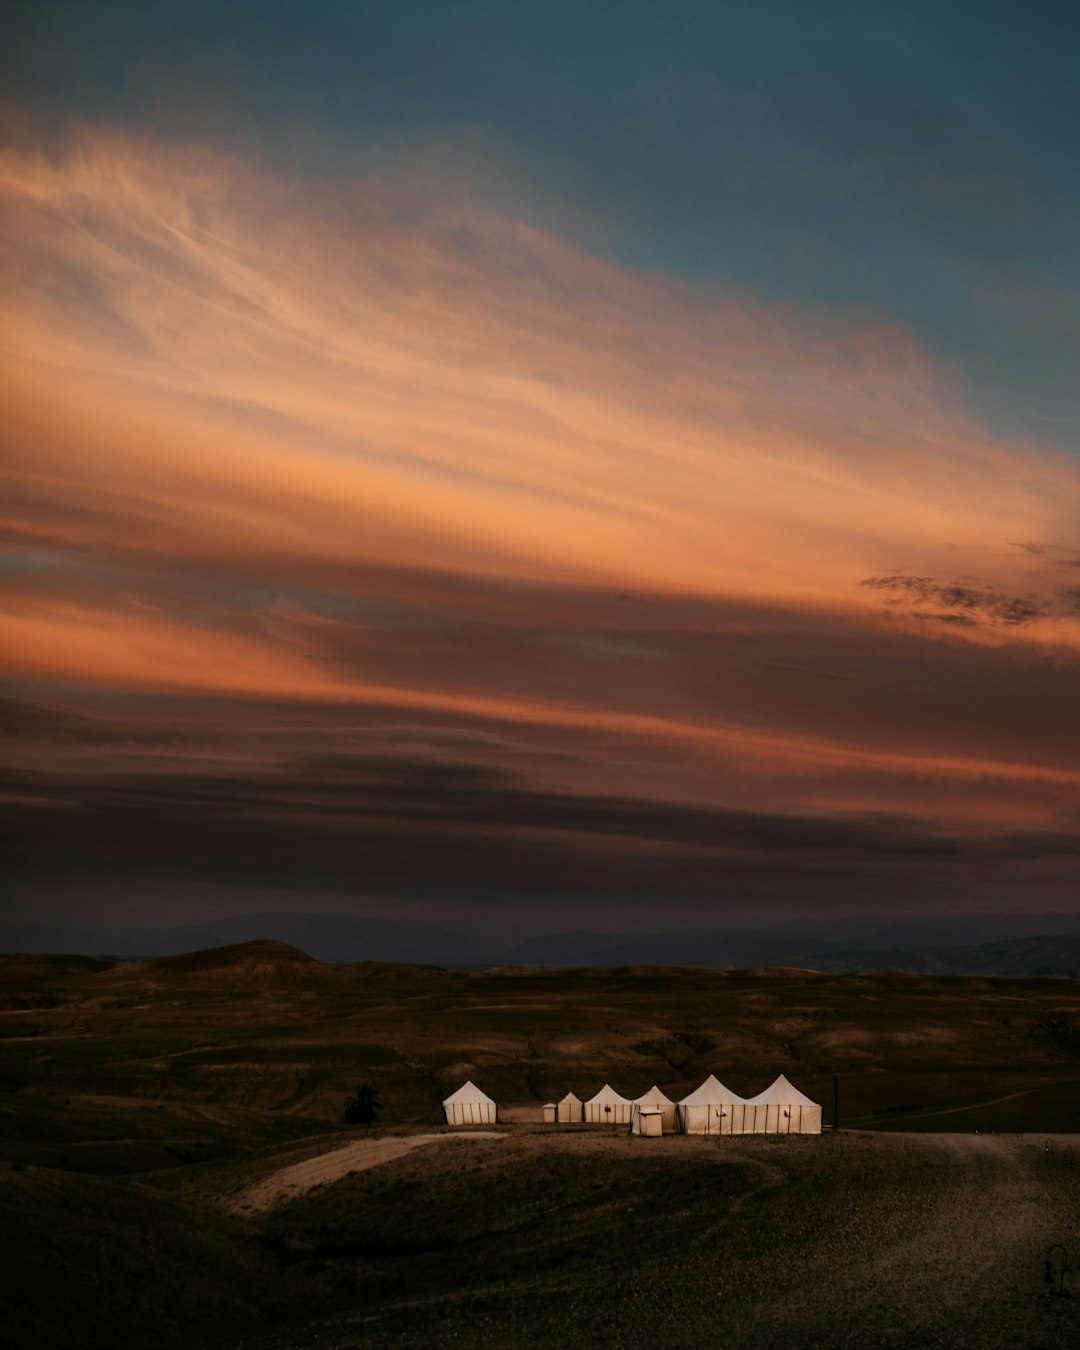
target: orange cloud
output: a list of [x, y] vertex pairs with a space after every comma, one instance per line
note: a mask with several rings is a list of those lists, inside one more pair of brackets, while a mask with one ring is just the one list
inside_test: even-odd
[[[645, 791], [661, 774], [670, 793], [837, 809], [929, 801], [958, 817], [1005, 818], [1021, 793], [1036, 794], [1043, 819], [1062, 809], [1080, 779], [1043, 740], [1025, 751], [1021, 731], [928, 724], [916, 694], [901, 715], [883, 678], [863, 697], [821, 699], [813, 681], [854, 677], [838, 644], [824, 673], [804, 658], [813, 633], [870, 635], [887, 663], [895, 634], [944, 653], [1017, 648], [1048, 664], [1072, 661], [1080, 640], [1080, 609], [1064, 602], [1073, 559], [1045, 548], [1078, 537], [1080, 485], [1063, 460], [989, 436], [907, 335], [725, 298], [620, 268], [476, 203], [446, 207], [395, 181], [283, 183], [218, 156], [83, 129], [62, 152], [5, 151], [0, 161], [5, 217], [3, 382], [12, 445], [2, 472], [5, 527], [15, 547], [58, 567], [0, 595], [0, 634], [11, 675], [109, 688], [370, 705], [624, 743], [630, 791]], [[701, 650], [686, 638], [721, 627], [767, 649], [745, 679], [701, 679]], [[491, 632], [455, 639], [431, 632], [433, 611], [509, 627], [549, 624], [559, 642], [502, 656]], [[1051, 596], [1037, 623], [996, 621], [1008, 604], [965, 607], [958, 577], [971, 596]], [[412, 642], [386, 636], [364, 605], [409, 606]], [[610, 649], [582, 653], [566, 635], [608, 634]], [[860, 585], [880, 576], [930, 577], [922, 587]], [[302, 587], [332, 598], [330, 619], [312, 598], [277, 594]], [[619, 609], [611, 597], [628, 594], [669, 608]], [[685, 640], [668, 650], [657, 635], [671, 629]], [[795, 672], [772, 688], [764, 670]], [[234, 598], [263, 586], [258, 602]]]
[[[33, 605], [0, 595], [0, 642], [10, 654], [10, 673], [20, 677], [143, 691], [361, 705], [512, 727], [547, 728], [564, 736], [609, 739], [620, 757], [658, 756], [647, 779], [655, 791], [655, 772], [665, 761], [690, 755], [725, 775], [713, 783], [709, 799], [741, 806], [754, 799], [784, 799], [790, 808], [860, 809], [887, 783], [916, 783], [924, 805], [929, 791], [950, 797], [950, 819], [992, 819], [1002, 811], [995, 798], [1021, 790], [1063, 810], [1080, 787], [1080, 771], [1052, 763], [894, 748], [886, 728], [872, 745], [780, 728], [746, 727], [711, 718], [547, 698], [455, 688], [429, 673], [418, 672], [412, 683], [381, 683], [345, 666], [319, 632], [336, 625], [304, 615], [281, 614], [263, 622], [263, 631], [243, 633], [170, 620], [129, 601], [110, 610], [40, 599]], [[862, 779], [862, 789], [846, 802], [843, 782]]]
[[235, 543], [280, 554], [331, 554], [529, 576], [557, 576], [645, 587], [808, 600], [864, 611], [874, 603], [855, 583], [883, 567], [977, 567], [998, 577], [1020, 578], [1024, 559], [997, 557], [1014, 540], [1065, 539], [1077, 521], [1078, 490], [1059, 463], [996, 446], [971, 423], [906, 337], [888, 330], [852, 331], [705, 295], [622, 271], [526, 226], [463, 207], [415, 225], [396, 216], [393, 183], [358, 184], [328, 202], [326, 185], [284, 186], [204, 153], [166, 149], [87, 131], [67, 158], [8, 154], [2, 176], [20, 268], [8, 284], [8, 362], [24, 399], [45, 405], [110, 448], [90, 467], [80, 435], [50, 453], [52, 513], [62, 522], [67, 488], [83, 504], [126, 492], [132, 529], [167, 505], [182, 534], [225, 531]]

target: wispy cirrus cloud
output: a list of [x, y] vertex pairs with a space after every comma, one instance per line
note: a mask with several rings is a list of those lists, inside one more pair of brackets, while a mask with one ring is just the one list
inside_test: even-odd
[[[465, 203], [446, 213], [415, 184], [372, 181], [338, 190], [321, 183], [283, 185], [205, 152], [171, 150], [87, 131], [65, 156], [7, 156], [5, 178], [18, 271], [8, 273], [10, 349], [15, 360], [17, 421], [29, 442], [12, 475], [32, 537], [50, 537], [73, 496], [85, 515], [74, 537], [93, 532], [84, 512], [93, 504], [114, 536], [118, 516], [144, 537], [166, 527], [181, 556], [225, 535], [230, 549], [354, 557], [508, 573], [620, 578], [642, 586], [819, 596], [852, 605], [852, 574], [899, 546], [936, 559], [944, 549], [984, 550], [1002, 531], [1047, 538], [1077, 509], [1054, 464], [1024, 460], [977, 429], [903, 332], [852, 327], [713, 296], [616, 268], [549, 235]], [[58, 408], [45, 392], [59, 378], [66, 394]]]
[[[638, 827], [625, 799], [734, 835], [737, 810], [816, 824], [823, 851], [880, 853], [873, 831], [829, 825], [863, 811], [909, 822], [880, 838], [937, 839], [940, 823], [962, 832], [1004, 825], [1054, 834], [1077, 786], [1070, 720], [1080, 617], [1062, 583], [1071, 554], [1036, 541], [1078, 538], [1080, 487], [1065, 461], [989, 435], [905, 332], [736, 299], [619, 267], [464, 195], [448, 205], [422, 171], [347, 183], [285, 181], [216, 154], [85, 128], [49, 150], [5, 151], [0, 169], [6, 211], [4, 382], [10, 419], [2, 520], [14, 556], [41, 565], [0, 570], [0, 627], [10, 675], [57, 713], [56, 731], [18, 737], [21, 770], [44, 774], [42, 793], [89, 810], [78, 780], [106, 764], [134, 788], [109, 801], [110, 819], [207, 769], [262, 796], [280, 755], [293, 776], [318, 778], [327, 764], [298, 753], [336, 743], [353, 769], [423, 743], [424, 762], [456, 769], [381, 792], [403, 819], [409, 795], [443, 801], [445, 819], [511, 844], [523, 820], [489, 805], [503, 791], [537, 822], [577, 810], [576, 836], [624, 838]], [[148, 723], [126, 751], [103, 732], [72, 752], [73, 722], [115, 695]], [[249, 738], [223, 731], [250, 705], [263, 709]], [[669, 824], [664, 846], [697, 849], [690, 826]]]

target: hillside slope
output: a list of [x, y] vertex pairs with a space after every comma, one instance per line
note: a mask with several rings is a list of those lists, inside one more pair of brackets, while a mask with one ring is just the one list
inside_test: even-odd
[[374, 963], [330, 968], [278, 943], [243, 945], [151, 962], [45, 973], [33, 957], [0, 969], [0, 1032], [6, 1043], [0, 1086], [25, 1108], [35, 1095], [62, 1083], [64, 1094], [188, 1103], [306, 1118], [317, 1129], [339, 1124], [344, 1096], [365, 1080], [381, 1093], [388, 1121], [438, 1123], [442, 1098], [470, 1077], [507, 1107], [528, 1111], [571, 1090], [586, 1098], [607, 1081], [632, 1097], [656, 1083], [678, 1098], [714, 1072], [740, 1095], [754, 1095], [782, 1071], [813, 1099], [831, 1103], [834, 1074], [841, 1075], [844, 1119], [894, 1126], [901, 1112], [909, 1129], [920, 1112], [959, 1111], [937, 1128], [1071, 1128], [1080, 1098], [1080, 985], [1072, 981], [775, 971], [735, 972], [643, 967], [566, 971], [491, 970], [470, 972]]

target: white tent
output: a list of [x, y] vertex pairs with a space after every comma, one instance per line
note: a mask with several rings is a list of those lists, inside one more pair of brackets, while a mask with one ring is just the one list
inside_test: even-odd
[[735, 1132], [750, 1133], [798, 1133], [821, 1134], [822, 1108], [793, 1086], [784, 1075], [780, 1075], [766, 1090], [745, 1102], [743, 1128]]
[[497, 1107], [495, 1101], [468, 1080], [463, 1086], [445, 1100], [443, 1104], [448, 1124], [458, 1126], [494, 1124], [497, 1120]]
[[629, 1124], [631, 1120], [633, 1102], [619, 1094], [607, 1084], [595, 1096], [584, 1103], [585, 1122], [593, 1124]]
[[661, 1123], [663, 1132], [672, 1132], [678, 1129], [677, 1107], [675, 1103], [662, 1092], [657, 1085], [632, 1102], [631, 1133], [643, 1133], [640, 1118], [643, 1111], [658, 1110], [661, 1114]]
[[736, 1127], [733, 1131], [733, 1114], [735, 1109], [744, 1105], [744, 1100], [710, 1075], [700, 1087], [678, 1103], [678, 1115], [681, 1128], [686, 1134], [727, 1134], [741, 1132]]
[[581, 1123], [583, 1119], [583, 1105], [580, 1099], [572, 1092], [568, 1092], [564, 1098], [556, 1106], [556, 1122], [561, 1123]]

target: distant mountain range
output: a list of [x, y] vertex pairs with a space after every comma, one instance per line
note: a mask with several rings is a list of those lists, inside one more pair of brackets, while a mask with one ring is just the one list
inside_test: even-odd
[[581, 931], [539, 936], [511, 946], [499, 946], [447, 929], [391, 920], [375, 920], [334, 913], [310, 914], [268, 912], [234, 916], [201, 924], [166, 928], [95, 931], [44, 925], [0, 924], [0, 950], [12, 952], [77, 952], [126, 958], [167, 956], [260, 939], [287, 943], [323, 962], [338, 963], [373, 960], [448, 966], [517, 966], [562, 968], [592, 966], [670, 965], [732, 969], [789, 966], [833, 972], [866, 969], [932, 974], [1080, 977], [1080, 915], [1050, 914], [929, 919], [846, 932], [788, 933], [735, 929], [698, 934], [673, 931], [636, 935]]
[[917, 950], [890, 949], [874, 951], [851, 951], [815, 958], [814, 968], [826, 971], [850, 971], [854, 969], [872, 969], [936, 975], [988, 975], [1022, 977], [1080, 978], [1080, 937], [1065, 935], [1044, 935], [991, 943], [962, 946], [947, 946]]
[[724, 969], [787, 966], [831, 972], [878, 970], [929, 974], [1080, 978], [1080, 935], [1065, 933], [1010, 938], [986, 943], [917, 947], [877, 946], [854, 949], [835, 942], [824, 947], [820, 940], [768, 937], [748, 933], [703, 935], [696, 938], [674, 932], [642, 938], [614, 939], [593, 934], [568, 934], [532, 940], [510, 951], [506, 963], [529, 966], [619, 966], [649, 964], [707, 966]]

